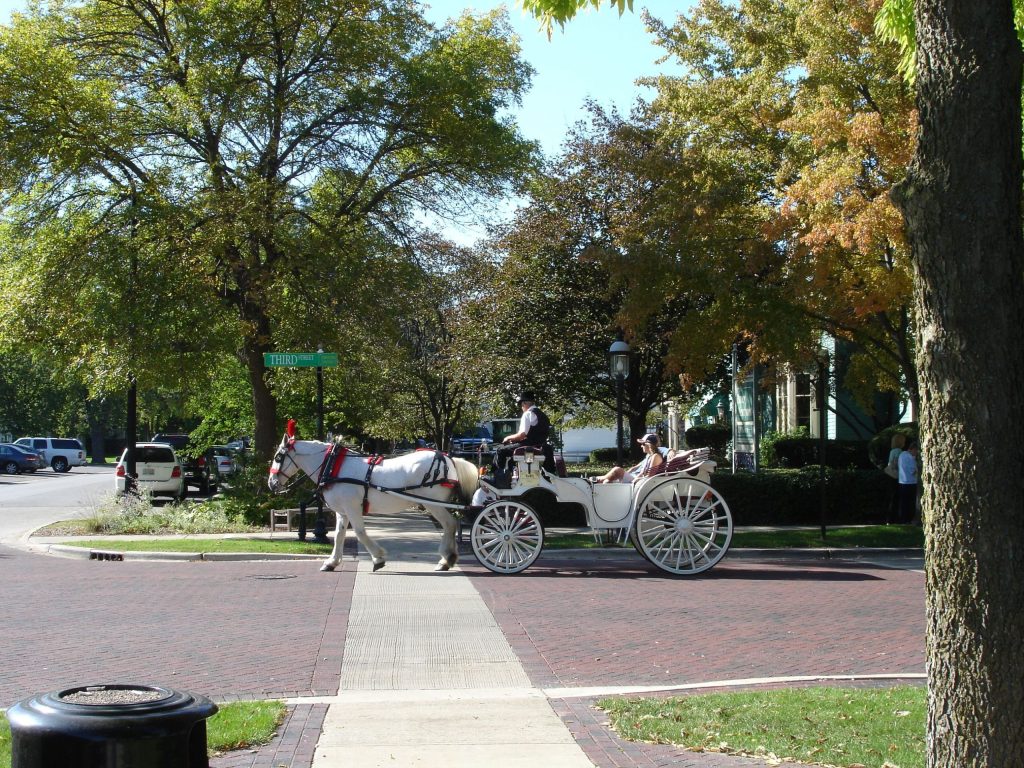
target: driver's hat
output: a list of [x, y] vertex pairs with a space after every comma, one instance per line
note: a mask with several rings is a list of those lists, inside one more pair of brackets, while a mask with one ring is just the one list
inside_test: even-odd
[[517, 400], [517, 404], [521, 404], [525, 402], [536, 403], [536, 397], [534, 392], [528, 390], [521, 393]]

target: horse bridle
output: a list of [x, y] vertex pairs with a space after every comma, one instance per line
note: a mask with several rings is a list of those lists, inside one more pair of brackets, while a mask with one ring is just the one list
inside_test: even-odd
[[[285, 485], [274, 491], [277, 494], [283, 494], [289, 491], [305, 480], [309, 480], [319, 487], [321, 478], [326, 464], [330, 455], [330, 450], [322, 462], [318, 471], [318, 477], [315, 479], [308, 475], [293, 457], [290, 452], [294, 451], [294, 446], [289, 443], [281, 445], [275, 455], [270, 468], [270, 474], [280, 474], [286, 458], [299, 470], [297, 474], [290, 478]], [[278, 469], [274, 470], [274, 464], [279, 464]]]
[[[298, 462], [290, 455], [290, 451], [294, 450], [293, 446], [281, 444], [271, 464], [270, 470], [270, 474], [275, 475], [280, 474], [284, 466], [284, 460], [288, 459], [299, 471], [287, 481], [284, 486], [276, 488], [274, 492], [277, 494], [283, 494], [289, 491], [306, 478], [305, 474]], [[274, 467], [275, 464], [279, 466], [276, 470]]]

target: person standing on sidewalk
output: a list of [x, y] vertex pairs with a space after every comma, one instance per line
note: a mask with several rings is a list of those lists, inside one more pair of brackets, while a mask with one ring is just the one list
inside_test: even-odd
[[901, 432], [897, 432], [891, 437], [890, 450], [884, 471], [890, 488], [889, 501], [886, 512], [886, 524], [899, 520], [899, 458], [905, 448], [907, 436]]
[[912, 438], [907, 438], [905, 448], [898, 458], [899, 474], [899, 515], [897, 522], [904, 524], [908, 524], [912, 522], [916, 514], [917, 508], [916, 504], [919, 467], [918, 460], [919, 450], [916, 441]]

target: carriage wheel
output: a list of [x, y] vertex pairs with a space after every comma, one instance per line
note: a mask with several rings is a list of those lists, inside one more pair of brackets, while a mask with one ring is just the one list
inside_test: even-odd
[[507, 574], [520, 572], [530, 566], [541, 553], [543, 546], [543, 529], [539, 518], [532, 508], [520, 502], [500, 500], [489, 504], [477, 515], [471, 530], [471, 542], [473, 550], [480, 563], [493, 572]]
[[698, 574], [711, 568], [725, 555], [730, 545], [733, 531], [731, 514], [722, 496], [708, 484], [693, 478], [683, 477], [664, 482], [649, 491], [638, 505], [632, 535], [633, 544], [643, 556], [660, 569], [676, 574], [687, 575]]

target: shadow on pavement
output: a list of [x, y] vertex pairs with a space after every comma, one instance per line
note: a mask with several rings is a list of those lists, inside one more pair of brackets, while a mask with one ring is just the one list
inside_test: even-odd
[[687, 576], [677, 576], [640, 563], [625, 563], [620, 560], [613, 564], [582, 566], [579, 562], [567, 563], [537, 563], [524, 572], [513, 575], [496, 574], [471, 561], [459, 563], [465, 568], [472, 567], [474, 577], [514, 578], [518, 579], [571, 578], [581, 578], [611, 580], [655, 579], [681, 582], [692, 581], [834, 581], [838, 582], [873, 581], [884, 581], [883, 577], [863, 571], [862, 567], [816, 566], [812, 569], [801, 566], [777, 567], [732, 568], [727, 564], [720, 564], [710, 571], [702, 574]]

